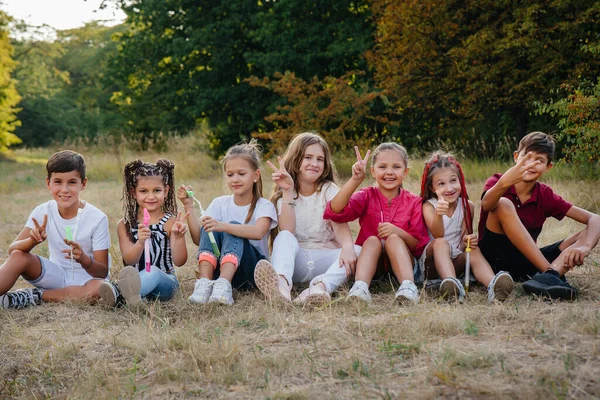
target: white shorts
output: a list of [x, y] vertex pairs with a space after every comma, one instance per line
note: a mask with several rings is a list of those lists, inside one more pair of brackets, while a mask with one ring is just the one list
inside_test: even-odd
[[90, 280], [95, 279], [81, 268], [75, 268], [72, 270], [68, 270], [48, 259], [37, 255], [41, 264], [41, 275], [36, 279], [27, 281], [36, 287], [46, 289], [58, 289], [70, 286], [82, 286]]

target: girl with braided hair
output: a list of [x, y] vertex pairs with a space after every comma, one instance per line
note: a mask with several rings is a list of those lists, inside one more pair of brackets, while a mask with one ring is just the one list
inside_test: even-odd
[[436, 151], [425, 163], [421, 186], [421, 196], [423, 200], [423, 216], [429, 232], [430, 241], [420, 259], [421, 275], [425, 279], [441, 278], [440, 293], [445, 298], [456, 298], [460, 301], [464, 300], [465, 292], [463, 284], [455, 277], [464, 270], [466, 262], [465, 248], [468, 242], [472, 249], [470, 259], [471, 266], [476, 279], [488, 288], [488, 301], [505, 300], [512, 291], [514, 284], [509, 274], [502, 271], [495, 275], [477, 245], [477, 235], [473, 234], [473, 219], [474, 205], [468, 198], [463, 171], [459, 163], [451, 155]]
[[[260, 170], [261, 160], [261, 152], [255, 140], [231, 147], [221, 161], [225, 176], [226, 183], [232, 194], [219, 197], [212, 201], [200, 221], [201, 228], [196, 222], [188, 220], [193, 238], [200, 236], [197, 278], [193, 294], [188, 298], [191, 302], [200, 304], [215, 303], [230, 305], [234, 303], [231, 289], [256, 289], [254, 277], [255, 266], [259, 260], [268, 258], [268, 240], [271, 230], [277, 226], [277, 215], [274, 205], [262, 196], [262, 182]], [[213, 235], [221, 254], [215, 254], [208, 233]], [[187, 196], [182, 187], [180, 199], [185, 202]], [[195, 234], [199, 229], [200, 235]]]
[[[174, 271], [174, 266], [182, 266], [187, 260], [187, 252], [185, 238], [187, 227], [184, 223], [188, 215], [177, 211], [174, 187], [174, 163], [165, 159], [160, 159], [154, 164], [144, 162], [140, 159], [129, 162], [124, 169], [123, 205], [124, 218], [119, 221], [117, 229], [120, 248], [125, 266], [120, 272], [116, 283], [104, 282], [100, 288], [100, 294], [106, 305], [113, 306], [126, 303], [133, 307], [142, 304], [142, 298], [155, 299], [163, 301], [171, 299], [180, 285]], [[147, 271], [145, 263], [145, 242], [149, 238], [150, 270]], [[143, 224], [145, 209], [150, 218]]]

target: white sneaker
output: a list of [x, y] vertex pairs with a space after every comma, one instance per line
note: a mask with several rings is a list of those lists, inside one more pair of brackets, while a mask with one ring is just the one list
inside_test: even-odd
[[131, 266], [126, 266], [120, 271], [116, 284], [120, 293], [123, 297], [126, 304], [132, 307], [143, 307], [144, 303], [140, 296], [141, 280], [138, 270]]
[[231, 283], [227, 280], [223, 278], [220, 278], [213, 282], [213, 288], [212, 293], [209, 298], [208, 303], [214, 303], [216, 302], [227, 305], [233, 305], [234, 301], [232, 295], [232, 288]]
[[488, 286], [488, 301], [492, 302], [495, 300], [504, 301], [510, 294], [513, 290], [514, 286], [514, 282], [510, 274], [504, 271], [501, 271], [497, 273]]
[[286, 279], [280, 276], [269, 261], [265, 260], [260, 260], [257, 264], [254, 273], [255, 284], [268, 300], [275, 301], [282, 301], [286, 303], [291, 303], [291, 288]]
[[404, 280], [395, 295], [395, 299], [401, 304], [405, 304], [408, 302], [415, 304], [417, 304], [419, 300], [419, 294], [418, 290], [416, 286], [413, 282], [408, 280]]
[[369, 303], [372, 301], [371, 295], [369, 291], [369, 286], [363, 281], [355, 281], [355, 282], [349, 292], [347, 299], [352, 299], [357, 298]]
[[459, 302], [463, 302], [465, 295], [465, 290], [461, 281], [456, 278], [452, 277], [448, 277], [443, 280], [440, 286], [440, 294], [444, 299], [449, 300], [458, 300]]
[[213, 285], [215, 281], [210, 280], [206, 278], [201, 278], [196, 280], [194, 290], [191, 296], [189, 296], [188, 300], [193, 303], [202, 304], [206, 304], [211, 296], [213, 289]]
[[302, 291], [300, 295], [294, 299], [294, 304], [303, 306], [309, 308], [318, 308], [323, 306], [331, 301], [331, 296], [326, 290], [322, 289], [320, 285], [313, 285]]

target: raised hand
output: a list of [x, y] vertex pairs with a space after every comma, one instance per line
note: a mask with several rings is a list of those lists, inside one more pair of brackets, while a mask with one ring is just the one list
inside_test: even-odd
[[522, 181], [528, 170], [533, 167], [534, 167], [542, 162], [539, 160], [531, 160], [532, 152], [528, 152], [512, 167], [503, 174], [502, 178], [507, 184], [511, 186]]
[[216, 231], [218, 232], [222, 231], [222, 222], [215, 219], [208, 215], [201, 218], [201, 224], [205, 231], [208, 232]]
[[138, 224], [138, 242], [143, 243], [147, 239], [151, 237], [151, 231], [149, 227], [144, 225], [144, 224], [139, 223], [141, 224]]
[[367, 163], [371, 152], [372, 151], [368, 150], [363, 159], [357, 146], [354, 147], [357, 161], [352, 167], [352, 179], [359, 181], [363, 181], [366, 176], [366, 169]]
[[30, 231], [30, 235], [34, 241], [38, 242], [36, 243], [41, 243], [46, 240], [47, 236], [46, 229], [47, 221], [48, 219], [47, 214], [44, 214], [44, 218], [42, 224], [40, 225], [36, 219], [32, 217], [33, 222], [35, 227]]
[[70, 249], [65, 249], [60, 251], [65, 254], [65, 259], [71, 259], [71, 255], [72, 253], [73, 260], [77, 261], [79, 263], [81, 258], [84, 253], [80, 244], [76, 242], [66, 239], [64, 239], [64, 241], [67, 245], [71, 247]]
[[282, 157], [278, 156], [277, 159], [279, 164], [279, 168], [269, 161], [267, 161], [267, 165], [274, 171], [271, 176], [274, 183], [280, 188], [284, 191], [291, 190], [294, 186], [294, 182], [290, 174], [286, 170]]
[[444, 189], [440, 189], [436, 192], [437, 196], [437, 200], [436, 213], [438, 215], [446, 215], [449, 209], [449, 202], [445, 201], [443, 197]]
[[176, 218], [171, 230], [171, 232], [177, 236], [182, 236], [183, 234], [184, 236], [187, 231], [187, 226], [185, 222], [190, 214], [187, 212], [183, 215], [181, 211], [179, 211]]
[[182, 185], [177, 189], [176, 194], [177, 198], [185, 205], [183, 206], [190, 206], [194, 204], [194, 200], [190, 197], [189, 196], [187, 192], [188, 190], [192, 190], [192, 187], [187, 185]]

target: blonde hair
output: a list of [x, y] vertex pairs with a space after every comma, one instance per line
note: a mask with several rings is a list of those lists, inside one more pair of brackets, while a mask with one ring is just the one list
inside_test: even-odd
[[[242, 158], [249, 162], [252, 167], [255, 171], [260, 170], [262, 155], [260, 147], [255, 139], [253, 139], [247, 143], [241, 143], [230, 148], [228, 150], [221, 160], [224, 171], [227, 162], [235, 158]], [[250, 220], [256, 207], [258, 200], [263, 196], [262, 185], [262, 178], [260, 173], [258, 179], [254, 182], [252, 190], [253, 198], [244, 223], [247, 224]]]

